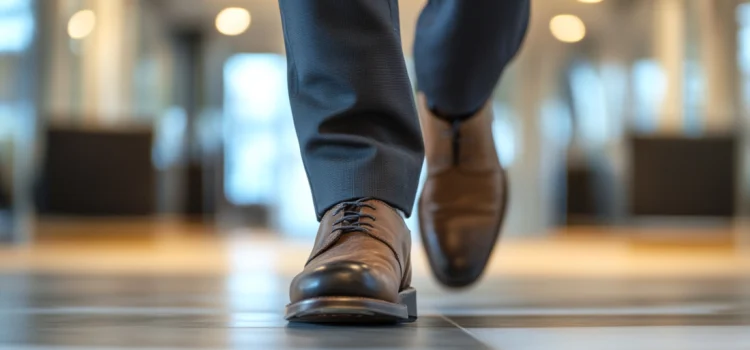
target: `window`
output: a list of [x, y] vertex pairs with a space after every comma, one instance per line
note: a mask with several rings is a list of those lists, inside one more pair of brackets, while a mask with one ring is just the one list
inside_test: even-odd
[[224, 112], [225, 168], [224, 191], [229, 202], [235, 205], [262, 205], [270, 207], [273, 214], [274, 228], [288, 235], [314, 235], [317, 230], [317, 222], [314, 212], [312, 198], [299, 151], [288, 98], [286, 76], [286, 58], [276, 54], [239, 54], [229, 58], [224, 67]]
[[31, 0], [4, 0], [0, 2], [0, 54], [7, 53], [19, 53], [25, 51], [30, 45], [32, 41], [34, 33], [34, 20], [31, 3]]

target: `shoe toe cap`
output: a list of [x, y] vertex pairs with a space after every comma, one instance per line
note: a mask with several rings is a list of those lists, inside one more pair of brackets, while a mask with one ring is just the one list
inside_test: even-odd
[[389, 301], [395, 301], [389, 299], [396, 299], [390, 294], [397, 294], [398, 291], [392, 292], [390, 287], [384, 278], [372, 267], [365, 263], [350, 261], [338, 261], [321, 265], [304, 271], [293, 280], [290, 290], [290, 299], [294, 302], [312, 298], [337, 296], [370, 298]]
[[477, 281], [484, 270], [490, 257], [495, 242], [500, 232], [495, 218], [486, 216], [463, 215], [459, 217], [445, 218], [423, 227], [423, 240], [435, 275], [441, 283], [452, 288], [465, 287]]

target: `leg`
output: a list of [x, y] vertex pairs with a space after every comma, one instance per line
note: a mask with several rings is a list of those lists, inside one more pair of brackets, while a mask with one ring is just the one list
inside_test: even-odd
[[280, 0], [288, 60], [290, 99], [301, 150], [312, 191], [318, 217], [322, 217], [327, 210], [342, 201], [366, 197], [378, 198], [409, 215], [412, 209], [424, 155], [421, 133], [401, 47], [397, 0]]
[[420, 230], [432, 271], [439, 281], [448, 286], [461, 287], [475, 282], [484, 270], [500, 232], [507, 202], [507, 179], [498, 159], [492, 132], [493, 117], [491, 105], [487, 103], [504, 68], [518, 50], [525, 32], [529, 15], [529, 0], [430, 0], [419, 20], [415, 48], [416, 67], [419, 87], [422, 93], [420, 97], [421, 116], [427, 156], [428, 173], [419, 204]]
[[416, 316], [416, 294], [411, 286], [410, 235], [402, 217], [392, 206], [409, 215], [412, 208], [424, 154], [420, 128], [402, 53], [399, 35], [397, 0], [280, 0], [288, 56], [290, 98], [301, 149], [321, 224], [312, 253], [303, 271], [295, 277], [290, 286], [290, 303], [286, 310], [287, 320], [302, 322], [396, 322], [413, 320]]
[[455, 0], [430, 0], [420, 16], [416, 34], [414, 53], [419, 89], [426, 95], [428, 108], [446, 116], [464, 116], [471, 115], [478, 111], [489, 98], [504, 68], [516, 53], [521, 45], [529, 20], [530, 4], [529, 0], [491, 0], [477, 1]]

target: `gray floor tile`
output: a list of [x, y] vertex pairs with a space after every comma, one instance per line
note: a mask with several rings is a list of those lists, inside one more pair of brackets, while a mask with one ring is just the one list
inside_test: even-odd
[[682, 326], [680, 327], [623, 327], [601, 328], [555, 328], [533, 329], [472, 329], [471, 333], [479, 339], [496, 349], [509, 350], [569, 350], [592, 349], [623, 350], [741, 350], [750, 349], [750, 327], [704, 327]]
[[34, 315], [26, 317], [12, 316], [12, 323], [0, 324], [0, 348], [28, 346], [60, 346], [82, 349], [114, 348], [139, 349], [159, 348], [202, 349], [341, 349], [354, 348], [377, 349], [485, 349], [484, 345], [463, 331], [447, 323], [428, 317], [414, 324], [399, 326], [362, 327], [321, 326], [288, 324], [279, 319], [269, 320], [270, 314], [257, 317], [242, 315], [238, 317], [228, 316], [176, 315], [167, 316], [151, 315], [72, 315]]

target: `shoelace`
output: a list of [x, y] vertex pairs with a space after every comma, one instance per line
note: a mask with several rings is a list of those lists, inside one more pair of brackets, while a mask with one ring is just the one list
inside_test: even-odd
[[365, 207], [377, 210], [374, 206], [363, 202], [373, 199], [371, 198], [363, 198], [355, 201], [343, 202], [341, 206], [332, 214], [337, 215], [343, 211], [343, 216], [333, 224], [334, 228], [331, 232], [341, 231], [341, 233], [359, 232], [370, 233], [369, 228], [373, 227], [370, 223], [362, 222], [362, 218], [368, 218], [373, 221], [377, 221], [373, 215], [361, 213], [361, 209]]

